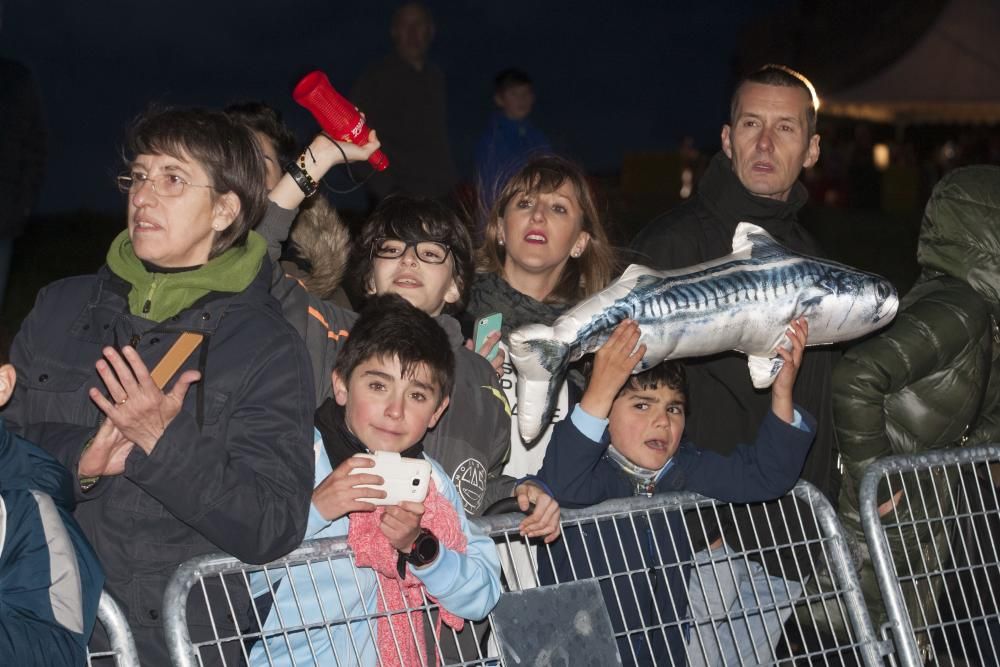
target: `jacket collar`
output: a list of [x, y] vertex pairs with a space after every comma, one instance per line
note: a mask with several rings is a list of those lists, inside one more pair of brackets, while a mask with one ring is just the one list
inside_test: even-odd
[[612, 443], [609, 443], [606, 455], [609, 461], [616, 465], [621, 472], [632, 485], [632, 493], [637, 496], [641, 495], [650, 496], [654, 494], [658, 483], [673, 465], [673, 457], [666, 462], [660, 469], [656, 470], [645, 468], [634, 463], [617, 450]]
[[[333, 397], [327, 399], [316, 410], [314, 414], [314, 425], [321, 435], [331, 465], [334, 469], [348, 458], [357, 454], [371, 453], [371, 450], [352, 433], [346, 424], [345, 417], [345, 408], [338, 404]], [[399, 454], [404, 458], [423, 458], [423, 442], [418, 442]]]
[[[154, 329], [161, 331], [189, 331], [212, 336], [221, 324], [225, 312], [236, 304], [270, 298], [268, 293], [273, 268], [269, 260], [265, 258], [256, 276], [244, 291], [236, 293], [210, 292], [178, 314], [159, 323], [129, 316], [128, 296], [132, 286], [105, 265], [98, 271], [90, 302], [74, 325], [74, 335], [86, 340], [100, 333], [91, 318], [96, 317], [106, 324], [111, 322], [106, 318], [128, 317], [144, 331]], [[97, 315], [97, 310], [107, 311], [105, 316]], [[78, 329], [83, 326], [94, 327], [94, 330]], [[148, 322], [148, 327], [140, 324]]]
[[738, 222], [750, 222], [767, 230], [780, 241], [786, 240], [797, 226], [797, 215], [808, 199], [806, 188], [797, 180], [785, 202], [751, 194], [741, 183], [733, 170], [730, 159], [721, 151], [714, 156], [699, 185], [699, 197], [706, 207], [718, 218], [731, 225], [734, 231]]

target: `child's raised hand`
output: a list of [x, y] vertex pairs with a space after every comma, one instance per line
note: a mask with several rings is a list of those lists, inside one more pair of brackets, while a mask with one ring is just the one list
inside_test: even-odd
[[794, 417], [793, 394], [793, 389], [801, 364], [808, 336], [808, 323], [805, 318], [799, 318], [792, 321], [790, 325], [790, 331], [785, 332], [792, 345], [792, 349], [788, 350], [780, 345], [777, 352], [784, 362], [772, 386], [772, 409], [779, 418], [788, 423], [792, 422]]
[[621, 322], [601, 348], [596, 352], [590, 380], [579, 406], [591, 416], [603, 419], [607, 417], [616, 396], [646, 352], [645, 343], [636, 347], [641, 333], [637, 322], [628, 319]]
[[365, 487], [361, 485], [381, 485], [384, 481], [382, 477], [368, 473], [351, 474], [351, 470], [374, 467], [375, 461], [367, 457], [355, 456], [345, 460], [315, 488], [312, 497], [312, 503], [325, 519], [333, 521], [351, 512], [360, 511], [374, 511], [375, 505], [358, 499], [365, 498], [385, 498], [385, 491]]
[[[374, 130], [370, 130], [367, 144], [361, 146], [345, 141], [337, 141], [325, 133], [319, 133], [302, 153], [305, 170], [312, 179], [318, 183], [332, 167], [341, 163], [367, 160], [381, 145]], [[290, 210], [297, 208], [305, 198], [305, 194], [291, 175], [286, 173], [268, 195], [269, 199], [280, 207]]]
[[383, 515], [380, 526], [382, 532], [392, 545], [399, 551], [408, 553], [410, 549], [420, 532], [420, 521], [425, 510], [423, 503], [408, 501], [402, 501], [396, 506], [387, 506]]
[[[375, 131], [370, 129], [367, 143], [361, 146], [348, 141], [338, 141], [323, 131], [310, 146], [321, 165], [328, 161], [332, 166], [343, 162], [346, 156], [347, 162], [358, 162], [367, 160], [381, 145]], [[323, 155], [321, 157], [318, 151], [322, 151]]]

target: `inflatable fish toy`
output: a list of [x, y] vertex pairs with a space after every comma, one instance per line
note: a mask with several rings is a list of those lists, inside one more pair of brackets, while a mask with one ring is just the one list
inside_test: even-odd
[[510, 357], [517, 370], [518, 422], [522, 441], [533, 442], [552, 417], [556, 395], [570, 363], [600, 348], [622, 319], [636, 320], [648, 350], [634, 372], [645, 370], [667, 359], [705, 356], [731, 350], [747, 353], [750, 377], [756, 388], [770, 387], [784, 362], [776, 353], [779, 344], [791, 348], [784, 334], [793, 319], [805, 316], [809, 323], [809, 346], [831, 344], [859, 338], [887, 325], [897, 313], [898, 298], [895, 288], [884, 278], [829, 261], [793, 253], [774, 240], [764, 229], [748, 223], [739, 223], [733, 239], [733, 254], [680, 270], [660, 271], [632, 264], [617, 281], [563, 314], [550, 326], [535, 324], [523, 326], [509, 334]]

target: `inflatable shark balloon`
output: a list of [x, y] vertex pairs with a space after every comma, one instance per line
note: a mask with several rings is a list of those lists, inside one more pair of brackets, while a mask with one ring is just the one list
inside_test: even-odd
[[770, 387], [784, 362], [775, 352], [779, 345], [791, 347], [784, 334], [793, 319], [803, 316], [809, 321], [809, 346], [836, 343], [864, 336], [890, 323], [899, 305], [896, 291], [886, 279], [839, 264], [793, 253], [775, 241], [766, 231], [750, 223], [739, 223], [733, 239], [733, 254], [680, 270], [658, 271], [632, 264], [615, 283], [564, 313], [550, 326], [530, 324], [511, 332], [509, 345], [511, 359], [517, 370], [518, 422], [522, 440], [532, 442], [551, 419], [555, 396], [571, 362], [599, 349], [622, 319], [637, 320], [647, 351], [634, 372], [645, 370], [666, 359], [704, 356], [735, 349], [748, 355], [749, 373], [755, 388]]

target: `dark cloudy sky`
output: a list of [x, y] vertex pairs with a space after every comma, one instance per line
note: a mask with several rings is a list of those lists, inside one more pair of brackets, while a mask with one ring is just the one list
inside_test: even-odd
[[[336, 87], [346, 93], [365, 65], [389, 50], [388, 21], [395, 3], [376, 0], [333, 1], [93, 0], [6, 0], [0, 34], [0, 54], [29, 64], [41, 89], [49, 135], [47, 177], [39, 210], [52, 211], [80, 208], [112, 210], [121, 205], [111, 177], [118, 171], [117, 151], [125, 124], [151, 101], [188, 105], [217, 106], [241, 99], [261, 99], [279, 108], [303, 140], [314, 127], [308, 114], [293, 103], [288, 94], [297, 76], [312, 68], [325, 69]], [[427, 1], [439, 27], [431, 55], [448, 77], [452, 148], [460, 168], [468, 171], [473, 146], [491, 110], [491, 76], [502, 67], [519, 66], [534, 76], [538, 98], [534, 119], [560, 149], [595, 170], [616, 170], [626, 151], [671, 148], [687, 133], [708, 149], [716, 146], [731, 81], [731, 61], [737, 32], [750, 17], [786, 8], [788, 0], [664, 2], [507, 0]]]

